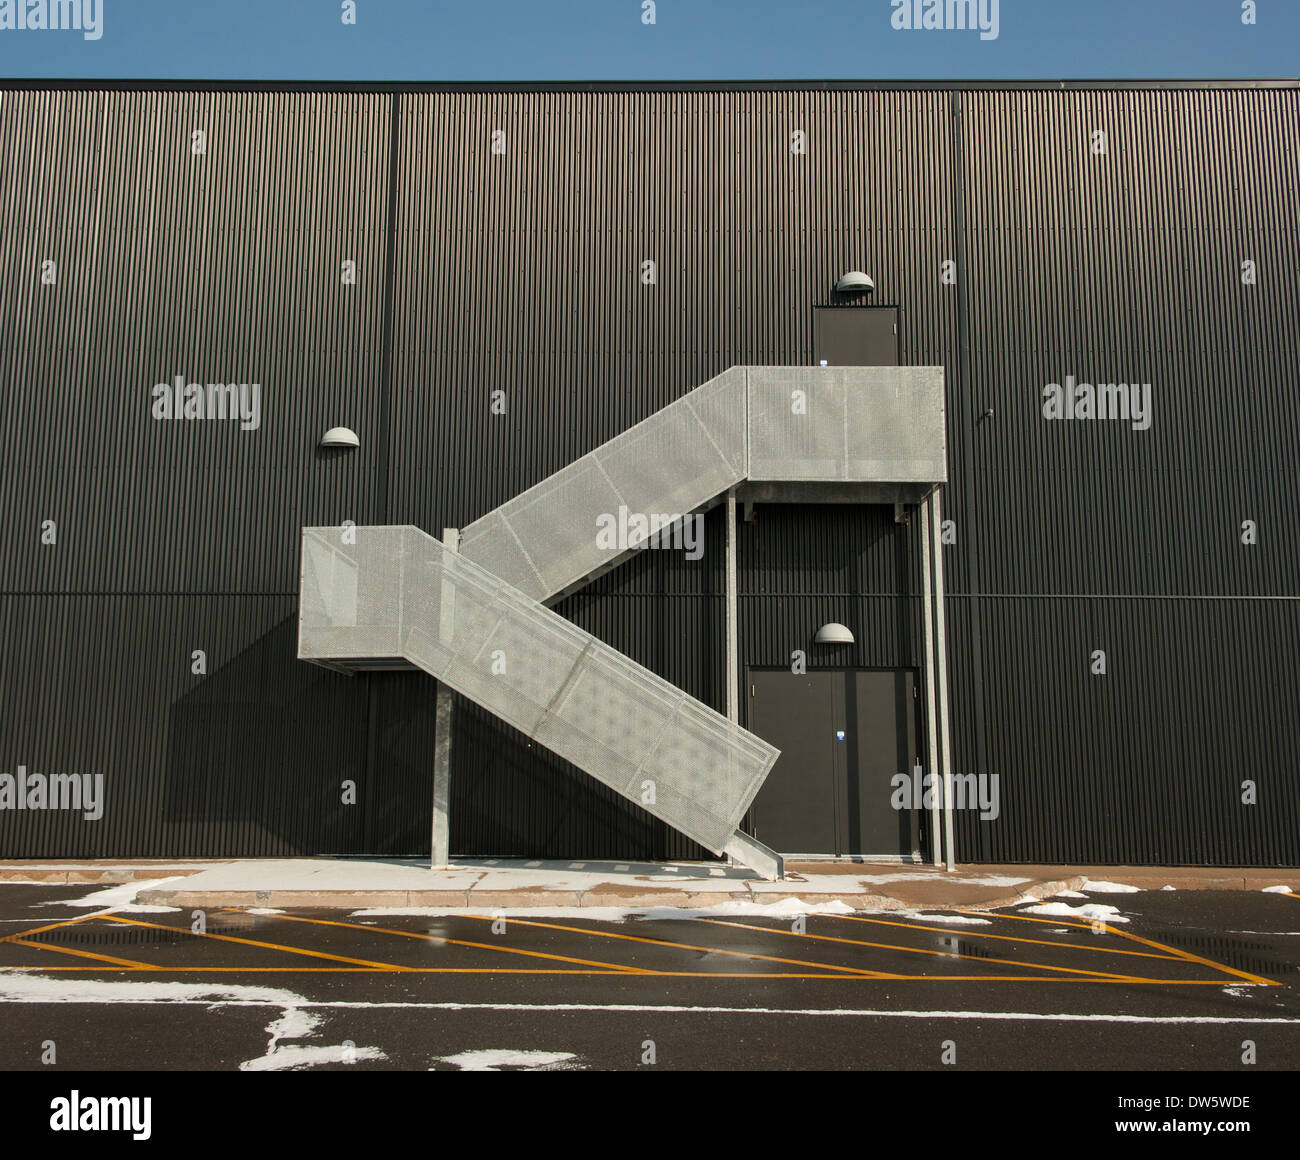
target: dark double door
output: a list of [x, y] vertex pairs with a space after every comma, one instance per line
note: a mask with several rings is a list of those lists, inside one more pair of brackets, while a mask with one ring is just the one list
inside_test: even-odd
[[894, 775], [912, 772], [917, 757], [915, 679], [912, 670], [814, 670], [799, 676], [787, 670], [751, 670], [748, 687], [748, 729], [783, 751], [749, 810], [751, 827], [758, 840], [782, 854], [882, 855], [907, 856], [918, 850], [918, 821], [914, 809], [893, 809]]

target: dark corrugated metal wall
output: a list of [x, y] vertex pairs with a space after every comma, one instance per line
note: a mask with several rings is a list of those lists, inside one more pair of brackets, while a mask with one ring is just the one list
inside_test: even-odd
[[[376, 427], [391, 97], [365, 94], [11, 90], [0, 90], [0, 289], [4, 520], [0, 521], [0, 698], [0, 772], [103, 773], [107, 802], [97, 823], [66, 812], [0, 813], [0, 853], [13, 856], [262, 854], [391, 848], [394, 836], [371, 821], [392, 793], [418, 799], [420, 782], [381, 785], [382, 769], [365, 779], [367, 689], [295, 661], [299, 529], [304, 523], [374, 520], [383, 449], [370, 440], [355, 457], [326, 462], [315, 451], [321, 433], [337, 422], [368, 432]], [[258, 382], [260, 426], [247, 432], [229, 420], [153, 420], [151, 389], [180, 375], [187, 382]], [[343, 808], [344, 779], [359, 782], [359, 805]], [[342, 286], [342, 260], [357, 262], [358, 285]], [[41, 263], [56, 262], [56, 283], [41, 284]], [[192, 673], [194, 650], [206, 653], [206, 676]], [[194, 130], [206, 132], [206, 154], [191, 151]], [[44, 521], [54, 521], [55, 544], [41, 543]]]
[[[1297, 92], [1170, 90], [958, 93], [963, 149], [964, 270], [971, 351], [962, 387], [976, 416], [991, 406], [945, 499], [965, 549], [949, 556], [954, 711], [961, 769], [1002, 775], [1004, 815], [992, 824], [961, 817], [959, 848], [969, 858], [1061, 861], [1297, 864], [1300, 859], [1300, 501], [1300, 278], [1300, 182], [1295, 144], [1300, 132]], [[1151, 424], [1145, 431], [1117, 421], [1045, 421], [1039, 392], [1070, 374], [1083, 381], [1151, 383]], [[982, 650], [983, 696], [973, 705], [976, 648]], [[1092, 676], [1089, 657], [1104, 649], [1108, 675]], [[1242, 545], [1244, 520], [1257, 521], [1259, 543]], [[1241, 265], [1256, 261], [1258, 283], [1242, 285]], [[1256, 782], [1257, 805], [1241, 803], [1246, 780]], [[1106, 153], [1093, 153], [1095, 131], [1106, 133]], [[983, 744], [971, 717], [982, 709]]]
[[[994, 859], [1300, 863], [1297, 551], [1297, 94], [1295, 90], [392, 91], [0, 90], [0, 303], [7, 512], [0, 524], [0, 767], [105, 773], [105, 820], [0, 812], [0, 855], [408, 853], [427, 849], [434, 683], [415, 673], [341, 678], [293, 660], [298, 527], [347, 519], [461, 526], [731, 364], [810, 362], [813, 312], [843, 269], [869, 268], [882, 302], [900, 305], [900, 361], [947, 367], [951, 483], [943, 500], [959, 536], [947, 549], [955, 768], [1001, 776], [1003, 814], [995, 823], [958, 818], [961, 855]], [[740, 536], [743, 663], [779, 666], [827, 619], [852, 624], [859, 643], [835, 664], [920, 666], [919, 526], [894, 524], [891, 510], [761, 508]], [[689, 842], [469, 706], [460, 708], [452, 839], [459, 851], [656, 858], [700, 853]], [[562, 604], [562, 613], [713, 705], [722, 705], [722, 527], [710, 513], [703, 561], [650, 552]], [[1065, 375], [1153, 382], [1152, 429], [1042, 420], [1040, 390]], [[262, 383], [262, 427], [149, 419], [149, 388], [173, 377]], [[314, 448], [324, 428], [341, 422], [361, 433], [360, 452], [326, 459]], [[1259, 806], [1235, 805], [1244, 778], [1259, 782]], [[1260, 546], [1239, 545], [1243, 518], [1259, 520]], [[1109, 676], [1087, 674], [1092, 649], [1108, 650]], [[1243, 258], [1259, 262], [1259, 284], [1239, 286]], [[44, 258], [58, 261], [58, 286], [39, 285]], [[189, 671], [196, 648], [208, 651], [208, 676]], [[206, 157], [191, 154], [193, 129], [208, 132]], [[45, 519], [57, 521], [58, 545], [39, 543]], [[1108, 132], [1106, 156], [1088, 149], [1096, 128]], [[356, 261], [357, 285], [340, 284], [343, 260]], [[958, 286], [940, 280], [944, 260], [958, 262]], [[643, 261], [657, 262], [657, 284], [640, 283]]]

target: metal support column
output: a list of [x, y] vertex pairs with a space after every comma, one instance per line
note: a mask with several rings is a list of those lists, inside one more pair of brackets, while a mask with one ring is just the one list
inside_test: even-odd
[[[736, 491], [734, 486], [727, 491], [726, 509], [726, 714], [729, 721], [738, 725], [740, 693], [738, 631], [738, 582], [736, 500]], [[748, 867], [769, 880], [781, 880], [784, 876], [784, 859], [750, 835], [737, 828], [723, 852], [731, 863]]]
[[952, 781], [947, 684], [947, 660], [942, 546], [941, 542], [942, 526], [940, 491], [936, 489], [932, 496], [931, 534], [933, 581], [932, 601], [934, 610], [937, 732], [943, 788], [944, 842], [947, 870], [955, 870], [955, 854]]
[[734, 487], [727, 490], [726, 509], [726, 714], [729, 721], [739, 725], [739, 687], [737, 565], [736, 494]]
[[924, 652], [927, 723], [925, 771], [924, 776], [919, 768], [913, 771], [913, 776], [923, 776], [922, 786], [930, 786], [930, 847], [932, 864], [939, 865], [943, 861], [941, 830], [942, 799], [938, 789], [941, 768], [936, 722], [936, 695], [937, 673], [939, 666], [934, 648], [934, 609], [932, 597], [931, 558], [931, 497], [927, 497], [920, 506], [922, 542], [922, 581]]
[[[450, 761], [454, 704], [452, 690], [440, 680], [436, 696], [432, 831], [431, 848], [431, 869], [447, 868], [450, 860], [449, 825], [451, 780]], [[442, 586], [439, 631], [443, 643], [449, 643], [454, 634], [454, 591], [444, 577]], [[443, 545], [450, 553], [458, 552], [459, 529], [443, 530]]]

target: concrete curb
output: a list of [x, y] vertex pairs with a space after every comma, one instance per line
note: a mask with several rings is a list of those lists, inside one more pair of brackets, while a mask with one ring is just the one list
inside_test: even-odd
[[811, 905], [839, 902], [856, 910], [896, 910], [912, 908], [912, 904], [898, 898], [870, 893], [823, 892], [815, 893], [773, 892], [757, 897], [747, 891], [694, 893], [686, 891], [612, 894], [596, 891], [544, 890], [394, 891], [372, 892], [325, 891], [189, 891], [183, 890], [141, 890], [133, 901], [141, 905], [207, 909], [254, 907], [280, 909], [350, 909], [427, 907], [464, 909], [479, 912], [507, 909], [555, 907], [569, 909], [615, 908], [636, 910], [658, 908], [704, 909], [735, 900], [767, 905], [795, 900]]
[[[1083, 890], [1088, 881], [1131, 886], [1139, 890], [1220, 890], [1255, 891], [1300, 877], [1300, 872], [1283, 868], [1087, 867], [961, 865], [953, 876], [939, 868], [919, 867], [880, 880], [881, 866], [856, 862], [796, 864], [785, 883], [705, 877], [694, 863], [686, 866], [679, 885], [648, 877], [645, 870], [622, 877], [616, 872], [592, 885], [564, 880], [561, 866], [554, 888], [530, 873], [531, 880], [510, 885], [515, 865], [463, 865], [448, 871], [428, 872], [387, 885], [362, 869], [358, 889], [347, 889], [348, 873], [339, 874], [340, 859], [283, 860], [311, 863], [304, 875], [301, 866], [280, 869], [269, 859], [266, 868], [249, 871], [245, 860], [213, 859], [186, 861], [0, 861], [0, 884], [142, 884], [133, 899], [137, 904], [207, 909], [252, 907], [282, 909], [438, 908], [477, 911], [529, 908], [646, 910], [656, 908], [705, 909], [729, 902], [826, 904], [838, 902], [854, 910], [958, 910], [987, 911]], [[216, 875], [231, 885], [222, 889], [216, 881], [147, 886], [149, 880], [192, 876], [229, 867], [237, 873]], [[989, 879], [1022, 878], [1013, 888]]]
[[[483, 911], [540, 907], [646, 909], [665, 907], [700, 910], [736, 900], [765, 905], [794, 901], [810, 905], [838, 902], [855, 910], [987, 910], [1050, 897], [1064, 890], [1077, 889], [1085, 879], [1078, 877], [1032, 883], [1018, 890], [988, 898], [962, 899], [908, 899], [905, 882], [896, 893], [829, 891], [766, 888], [756, 891], [743, 882], [737, 890], [693, 891], [616, 886], [579, 890], [526, 889], [507, 891], [493, 889], [382, 891], [310, 890], [229, 891], [143, 888], [135, 897], [137, 904], [209, 909], [228, 907], [255, 907], [281, 909], [343, 909], [432, 907]], [[958, 884], [971, 893], [971, 883]]]
[[197, 874], [213, 867], [188, 864], [184, 866], [109, 867], [99, 868], [22, 868], [6, 867], [0, 868], [0, 884], [46, 884], [89, 883], [116, 884]]
[[1067, 890], [1079, 890], [1087, 879], [1081, 875], [1065, 879], [1034, 883], [1020, 891], [981, 904], [966, 907], [965, 909], [988, 910], [1015, 905], [1022, 902], [1041, 901]]

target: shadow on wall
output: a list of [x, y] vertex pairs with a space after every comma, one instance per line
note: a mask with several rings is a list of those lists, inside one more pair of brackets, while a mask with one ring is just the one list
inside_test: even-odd
[[495, 855], [561, 859], [712, 860], [714, 855], [580, 770], [500, 722], [474, 704], [457, 697], [452, 758], [451, 848], [454, 855]]
[[[297, 660], [297, 618], [287, 618], [173, 704], [169, 714], [166, 787], [163, 811], [167, 848], [180, 856], [252, 856], [384, 852], [386, 847], [365, 850], [370, 787], [364, 779], [367, 737], [365, 683]], [[355, 804], [345, 802], [347, 780], [355, 783]]]
[[[437, 682], [420, 672], [372, 673], [349, 678], [297, 659], [297, 618], [287, 618], [173, 704], [169, 714], [163, 843], [170, 857], [258, 857], [317, 855], [429, 856]], [[712, 858], [711, 854], [467, 700], [457, 696], [453, 748], [452, 849], [458, 854], [572, 858]]]

